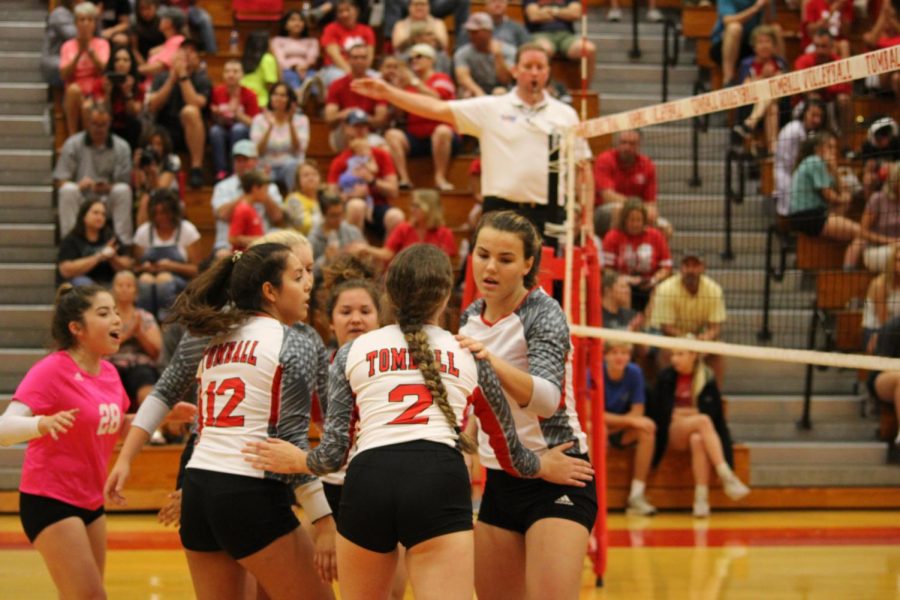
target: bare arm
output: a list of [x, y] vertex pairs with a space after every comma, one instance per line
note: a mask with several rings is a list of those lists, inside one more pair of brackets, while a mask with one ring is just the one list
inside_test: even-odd
[[169, 76], [163, 85], [156, 91], [151, 93], [149, 101], [149, 110], [153, 113], [157, 113], [166, 104], [170, 97], [173, 88], [175, 84], [176, 78], [174, 71], [170, 71]]
[[380, 80], [364, 78], [353, 81], [351, 85], [352, 90], [364, 96], [379, 100], [384, 100], [405, 111], [430, 119], [447, 123], [456, 128], [456, 122], [449, 104], [445, 101], [415, 93], [407, 92]]
[[473, 96], [485, 96], [485, 91], [473, 80], [469, 67], [465, 66], [458, 66], [454, 68], [456, 79], [460, 87], [468, 91]]
[[325, 52], [331, 59], [334, 65], [335, 66], [346, 72], [350, 72], [350, 67], [343, 55], [340, 48], [337, 44], [330, 44], [325, 47]]
[[750, 19], [763, 9], [767, 5], [767, 0], [758, 0], [755, 4], [749, 8], [736, 14], [724, 16], [722, 20], [724, 25], [726, 26], [732, 23], [743, 25]]

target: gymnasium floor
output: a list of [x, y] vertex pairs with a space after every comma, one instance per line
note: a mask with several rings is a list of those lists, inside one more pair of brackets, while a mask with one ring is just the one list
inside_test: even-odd
[[[719, 512], [706, 521], [695, 521], [687, 513], [665, 513], [653, 518], [630, 519], [618, 514], [610, 515], [610, 550], [605, 589], [595, 590], [589, 562], [585, 561], [583, 599], [622, 599], [709, 600], [715, 598], [756, 599], [900, 599], [900, 511], [796, 511], [788, 512]], [[111, 600], [167, 600], [192, 598], [190, 580], [175, 532], [158, 526], [152, 516], [113, 515], [110, 520], [107, 584]], [[0, 516], [0, 600], [53, 599], [54, 593], [38, 554], [29, 548], [16, 516]]]

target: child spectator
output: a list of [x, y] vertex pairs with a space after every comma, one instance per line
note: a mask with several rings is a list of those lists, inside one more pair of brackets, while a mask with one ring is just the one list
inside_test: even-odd
[[239, 177], [243, 194], [233, 209], [229, 232], [229, 241], [234, 251], [243, 251], [254, 241], [263, 236], [265, 232], [262, 219], [254, 208], [254, 204], [264, 202], [267, 192], [269, 181], [260, 171], [253, 170]]
[[336, 7], [336, 20], [325, 27], [320, 40], [320, 44], [324, 51], [323, 68], [319, 73], [326, 88], [334, 81], [350, 72], [351, 68], [348, 62], [348, 51], [356, 45], [363, 45], [367, 48], [370, 65], [374, 56], [375, 36], [374, 32], [369, 26], [358, 23], [359, 10], [352, 0], [338, 0]]
[[322, 199], [323, 218], [321, 223], [313, 227], [309, 237], [313, 250], [317, 278], [326, 263], [334, 259], [342, 253], [356, 254], [366, 247], [365, 239], [360, 229], [344, 221], [345, 213], [344, 204], [340, 197], [332, 195], [324, 195]]
[[109, 225], [105, 203], [99, 200], [86, 200], [80, 207], [76, 216], [75, 226], [60, 242], [57, 258], [57, 283], [68, 282], [75, 286], [95, 284], [106, 287], [111, 284], [115, 273], [120, 270], [130, 268], [133, 260], [122, 252], [126, 252]]
[[658, 510], [645, 499], [646, 483], [654, 453], [656, 424], [644, 414], [646, 397], [644, 378], [640, 368], [631, 361], [632, 346], [627, 343], [606, 340], [604, 344], [604, 416], [609, 433], [608, 440], [611, 447], [622, 450], [635, 446], [633, 473], [626, 509], [628, 515], [653, 516]]
[[[170, 174], [174, 179], [178, 176], [181, 170], [181, 160], [178, 154], [174, 152], [172, 141], [167, 131], [163, 128], [154, 124], [150, 124], [144, 128], [143, 135], [140, 145], [141, 148], [152, 147], [161, 159], [162, 167], [162, 172]], [[140, 152], [139, 148], [136, 153]]]
[[169, 189], [177, 194], [179, 190], [178, 182], [173, 174], [164, 170], [161, 156], [151, 145], [142, 149], [138, 149], [135, 153], [134, 167], [132, 171], [135, 202], [135, 224], [138, 228], [149, 220], [149, 204], [150, 196], [157, 190]]
[[250, 138], [257, 147], [261, 163], [271, 170], [272, 178], [289, 191], [294, 187], [297, 167], [304, 159], [310, 136], [310, 127], [309, 120], [299, 109], [294, 91], [285, 83], [276, 83], [270, 88], [268, 108], [253, 118], [250, 134]]
[[288, 10], [280, 21], [279, 34], [273, 38], [270, 44], [270, 50], [282, 71], [282, 79], [298, 93], [304, 82], [314, 76], [317, 71], [313, 68], [318, 61], [320, 50], [318, 39], [309, 36], [309, 25], [301, 12], [297, 10]]
[[124, 270], [117, 273], [112, 283], [112, 293], [118, 314], [122, 321], [119, 350], [109, 357], [119, 374], [131, 402], [129, 412], [134, 412], [150, 392], [160, 375], [156, 365], [162, 346], [162, 336], [158, 323], [152, 314], [136, 306], [137, 292], [137, 278], [131, 271]]
[[613, 271], [607, 271], [603, 274], [602, 283], [602, 318], [603, 326], [607, 328], [636, 331], [640, 331], [644, 322], [644, 314], [631, 308], [631, 289], [629, 283], [629, 276]]
[[223, 83], [216, 85], [211, 91], [211, 125], [209, 131], [209, 137], [216, 183], [229, 175], [231, 162], [230, 150], [238, 141], [250, 138], [250, 129], [253, 119], [260, 111], [256, 94], [248, 88], [239, 84], [244, 74], [240, 61], [230, 60], [223, 65]]
[[280, 77], [279, 66], [273, 54], [269, 52], [269, 37], [266, 31], [255, 31], [250, 34], [246, 41], [241, 63], [245, 74], [240, 81], [241, 85], [251, 90], [256, 94], [259, 107], [269, 105], [269, 93], [271, 86], [279, 81]]
[[377, 168], [368, 138], [357, 138], [350, 141], [348, 148], [352, 155], [347, 160], [345, 171], [341, 173], [337, 183], [340, 190], [342, 199], [346, 202], [353, 199], [365, 200], [367, 212], [371, 212], [373, 208], [373, 200], [365, 178], [366, 172]]
[[92, 3], [84, 2], [74, 8], [76, 36], [62, 44], [60, 49], [59, 70], [61, 79], [65, 84], [64, 109], [67, 131], [70, 136], [79, 131], [82, 125], [82, 114], [87, 102], [96, 97], [96, 89], [102, 89], [103, 73], [110, 56], [110, 46], [106, 40], [96, 35], [98, 11]]
[[295, 191], [287, 197], [284, 203], [284, 211], [286, 224], [304, 235], [308, 235], [313, 227], [319, 224], [323, 218], [319, 203], [319, 196], [322, 182], [318, 167], [314, 161], [306, 160], [298, 167], [296, 172]]

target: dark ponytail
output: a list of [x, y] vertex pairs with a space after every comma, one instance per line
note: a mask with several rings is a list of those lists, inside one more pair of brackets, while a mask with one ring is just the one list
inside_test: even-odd
[[416, 244], [403, 250], [393, 259], [387, 273], [386, 282], [387, 293], [393, 306], [398, 325], [403, 333], [411, 355], [415, 361], [436, 404], [457, 436], [460, 449], [471, 454], [477, 447], [472, 439], [461, 431], [440, 374], [440, 365], [435, 359], [423, 327], [450, 295], [453, 283], [453, 271], [448, 257], [441, 249], [429, 244]]
[[76, 287], [69, 283], [64, 283], [58, 289], [56, 294], [54, 311], [51, 324], [51, 334], [57, 348], [65, 350], [76, 346], [77, 341], [69, 328], [71, 322], [83, 323], [84, 314], [92, 305], [94, 297], [100, 293], [108, 293], [107, 289], [95, 284], [86, 285]]

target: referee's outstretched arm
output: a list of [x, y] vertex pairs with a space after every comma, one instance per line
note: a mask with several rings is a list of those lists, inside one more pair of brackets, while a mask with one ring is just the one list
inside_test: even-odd
[[351, 89], [358, 94], [378, 100], [383, 100], [405, 111], [433, 120], [445, 122], [458, 129], [452, 110], [445, 101], [425, 95], [408, 92], [387, 83], [382, 80], [369, 78], [354, 79], [351, 83]]

